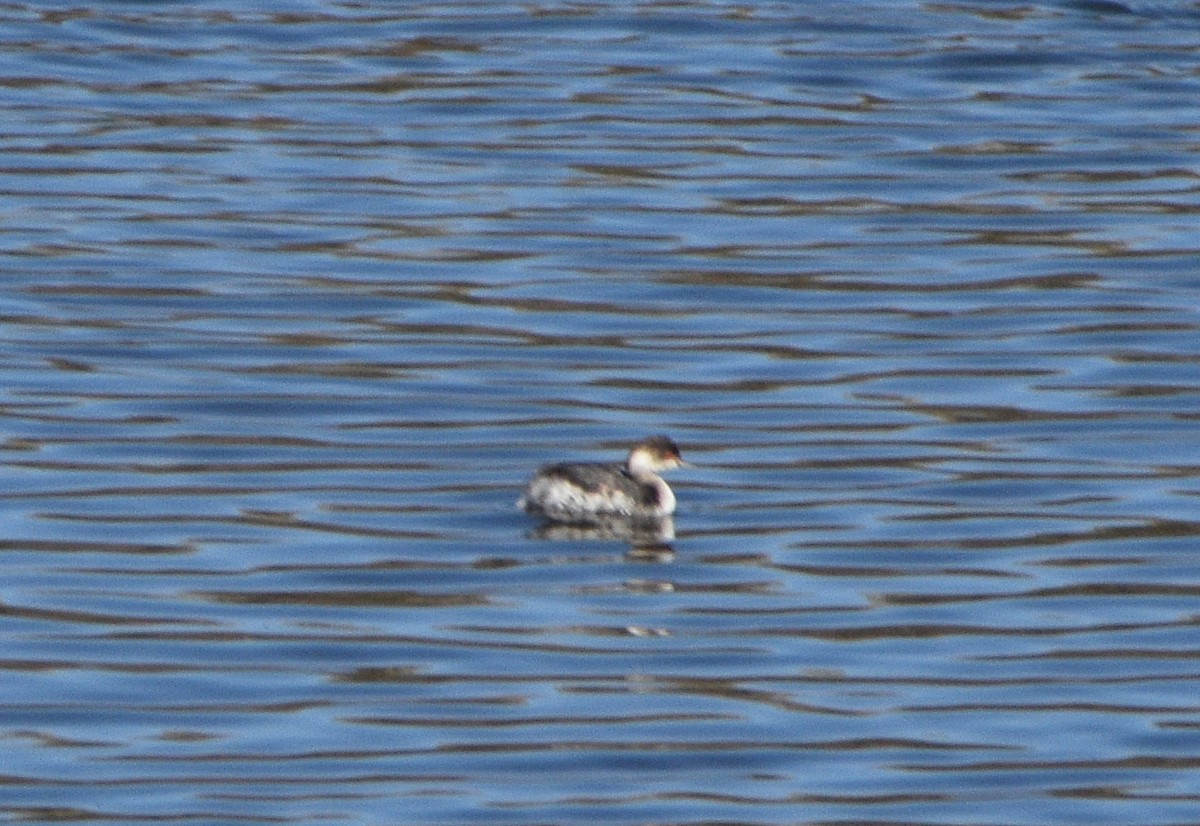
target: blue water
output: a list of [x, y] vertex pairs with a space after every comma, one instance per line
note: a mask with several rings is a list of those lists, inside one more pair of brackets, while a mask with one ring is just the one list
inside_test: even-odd
[[[4, 484], [0, 492], [0, 821], [515, 824], [1183, 824], [1200, 820], [1197, 639], [1200, 364], [1197, 6], [1187, 3], [581, 3], [252, 4], [9, 4], [0, 10], [0, 442]], [[694, 465], [670, 477], [680, 502], [671, 537], [540, 526], [512, 506], [527, 475], [545, 461], [618, 459], [641, 436], [671, 434]]]

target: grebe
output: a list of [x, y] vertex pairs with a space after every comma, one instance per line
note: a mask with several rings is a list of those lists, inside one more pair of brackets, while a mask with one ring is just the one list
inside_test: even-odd
[[676, 497], [658, 472], [685, 465], [676, 444], [666, 436], [652, 436], [634, 446], [625, 463], [563, 463], [543, 466], [532, 478], [517, 505], [528, 512], [561, 522], [587, 521], [606, 516], [616, 516], [641, 519], [659, 519], [670, 515], [675, 511]]

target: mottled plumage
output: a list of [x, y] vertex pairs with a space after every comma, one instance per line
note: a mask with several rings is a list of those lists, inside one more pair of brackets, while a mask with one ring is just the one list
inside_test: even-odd
[[612, 515], [639, 518], [658, 518], [673, 514], [676, 502], [675, 495], [657, 473], [684, 464], [676, 445], [666, 436], [656, 436], [645, 440], [634, 447], [625, 463], [561, 463], [544, 466], [532, 478], [517, 505], [525, 510], [556, 521], [577, 521], [603, 515]]

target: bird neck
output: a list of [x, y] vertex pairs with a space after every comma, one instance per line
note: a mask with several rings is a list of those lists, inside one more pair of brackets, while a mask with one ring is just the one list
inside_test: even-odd
[[632, 478], [644, 484], [651, 484], [659, 478], [649, 459], [642, 452], [634, 451], [628, 457], [625, 468], [627, 474]]

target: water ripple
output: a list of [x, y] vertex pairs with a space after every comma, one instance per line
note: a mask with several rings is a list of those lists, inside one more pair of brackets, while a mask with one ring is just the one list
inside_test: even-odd
[[[16, 2], [0, 9], [0, 194], [0, 447], [5, 588], [0, 601], [0, 739], [7, 752], [0, 820], [133, 821], [439, 823], [1185, 823], [1195, 820], [1197, 381], [1194, 9], [1149, 2], [853, 4], [447, 3], [151, 8], [101, 2], [58, 11]], [[544, 461], [619, 459], [632, 439], [668, 431], [695, 465], [673, 477], [680, 512], [657, 528], [537, 525], [512, 507], [525, 476]]]

